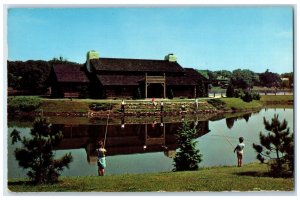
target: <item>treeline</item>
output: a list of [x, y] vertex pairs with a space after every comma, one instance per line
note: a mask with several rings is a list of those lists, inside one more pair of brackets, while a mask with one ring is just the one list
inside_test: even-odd
[[233, 85], [237, 88], [245, 89], [250, 88], [254, 86], [266, 87], [271, 88], [271, 87], [280, 88], [292, 88], [294, 80], [293, 79], [293, 72], [291, 72], [280, 74], [272, 72], [267, 69], [264, 73], [257, 73], [252, 71], [248, 69], [237, 69], [232, 71], [224, 70], [215, 71], [205, 70], [199, 70], [197, 71], [210, 80], [211, 86], [217, 87], [218, 86], [225, 89], [229, 85]]
[[29, 60], [24, 62], [22, 61], [7, 61], [7, 71], [8, 87], [9, 87], [15, 90], [23, 91], [27, 91], [28, 94], [41, 94], [45, 93], [50, 85], [51, 77], [50, 77], [53, 64], [74, 63], [70, 62], [60, 56], [59, 58], [54, 58], [50, 61], [36, 60]]

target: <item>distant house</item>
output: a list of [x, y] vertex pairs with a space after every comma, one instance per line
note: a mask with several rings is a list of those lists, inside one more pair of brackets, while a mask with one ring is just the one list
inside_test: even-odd
[[167, 55], [164, 60], [131, 59], [117, 58], [100, 58], [97, 52], [91, 51], [87, 53], [87, 62], [83, 65], [60, 64], [53, 66], [53, 76], [52, 93], [54, 97], [78, 97], [88, 89], [89, 96], [93, 98], [150, 98], [154, 97], [158, 98], [185, 97], [193, 98], [202, 96], [198, 91], [199, 83], [202, 81], [207, 93], [208, 85], [207, 79], [200, 74], [195, 70], [191, 68], [184, 68], [176, 61], [176, 57], [172, 54]]

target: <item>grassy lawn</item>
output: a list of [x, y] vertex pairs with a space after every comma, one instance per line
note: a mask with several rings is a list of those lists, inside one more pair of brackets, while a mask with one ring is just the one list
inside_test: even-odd
[[230, 110], [243, 110], [256, 109], [260, 109], [262, 106], [261, 102], [256, 100], [254, 100], [248, 103], [243, 101], [242, 99], [238, 98], [221, 98], [222, 101], [225, 102], [225, 108]]
[[174, 172], [139, 174], [112, 175], [101, 177], [96, 176], [82, 177], [61, 177], [59, 183], [55, 184], [48, 184], [35, 186], [31, 185], [23, 179], [19, 179], [9, 180], [8, 185], [9, 190], [15, 192], [155, 192], [159, 191], [174, 192], [201, 191], [285, 191], [294, 191], [294, 178], [272, 178], [267, 175], [267, 166], [256, 163], [252, 163], [239, 168], [234, 166], [226, 167], [220, 167], [206, 168], [196, 171]]
[[262, 95], [260, 101], [265, 104], [281, 104], [283, 105], [288, 104], [293, 105], [294, 97], [293, 95], [275, 95], [277, 96], [273, 95]]

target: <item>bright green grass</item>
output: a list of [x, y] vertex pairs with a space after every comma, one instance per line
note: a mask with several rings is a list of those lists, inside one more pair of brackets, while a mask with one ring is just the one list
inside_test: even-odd
[[206, 168], [196, 171], [176, 172], [137, 174], [112, 175], [101, 177], [94, 176], [84, 177], [61, 177], [59, 183], [34, 186], [29, 184], [24, 180], [9, 180], [8, 185], [9, 190], [16, 192], [155, 192], [159, 191], [174, 192], [203, 191], [294, 191], [294, 178], [274, 178], [267, 176], [267, 167], [258, 163], [252, 163], [239, 168], [234, 166], [228, 167], [220, 167]]
[[262, 108], [262, 105], [260, 101], [254, 100], [250, 102], [244, 102], [242, 99], [238, 98], [221, 98], [222, 101], [225, 102], [225, 108], [233, 110], [250, 110], [258, 109]]

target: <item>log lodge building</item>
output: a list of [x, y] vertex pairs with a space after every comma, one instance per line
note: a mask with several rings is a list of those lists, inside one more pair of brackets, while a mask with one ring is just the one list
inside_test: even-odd
[[52, 76], [51, 94], [53, 97], [80, 98], [84, 98], [88, 97], [93, 98], [170, 98], [176, 97], [193, 98], [207, 96], [208, 86], [208, 80], [192, 68], [184, 68], [178, 63], [175, 55], [171, 54], [167, 55], [164, 60], [129, 59], [119, 58], [101, 58], [96, 51], [88, 51], [85, 65], [75, 64], [57, 64], [53, 66]]

